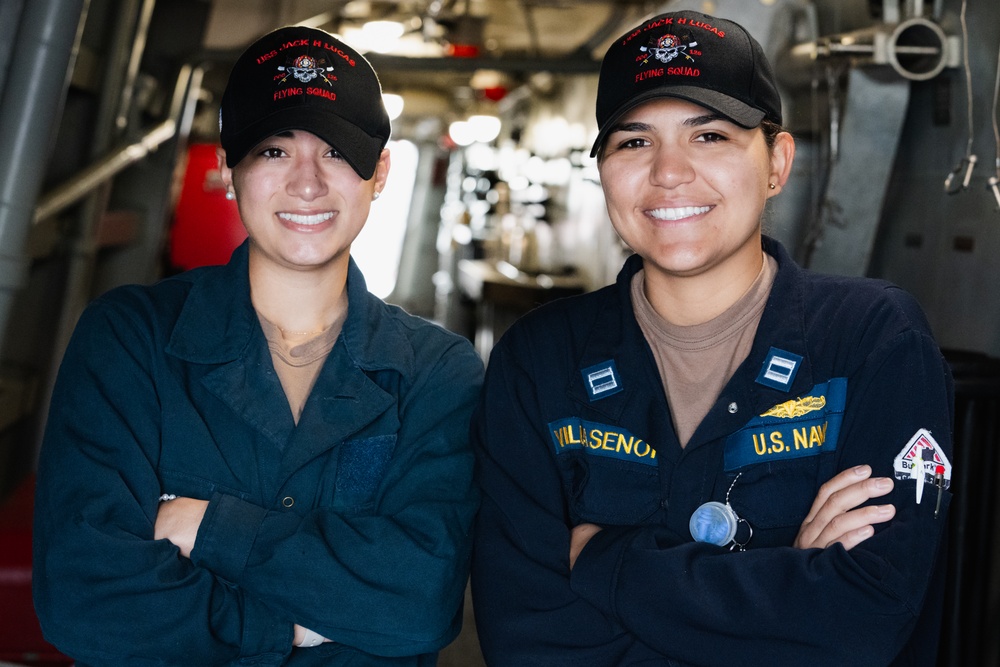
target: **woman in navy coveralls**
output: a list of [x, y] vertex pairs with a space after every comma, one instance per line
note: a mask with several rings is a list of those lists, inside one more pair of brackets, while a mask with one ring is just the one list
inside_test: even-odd
[[430, 665], [459, 631], [477, 494], [472, 484], [473, 455], [468, 442], [469, 420], [481, 381], [482, 364], [468, 341], [384, 303], [369, 293], [349, 251], [387, 179], [389, 124], [376, 75], [361, 55], [324, 31], [293, 26], [265, 35], [240, 56], [222, 101], [220, 171], [229, 197], [236, 200], [249, 237], [227, 265], [198, 269], [149, 286], [121, 287], [97, 299], [82, 316], [65, 356], [55, 389], [38, 472], [33, 583], [36, 607], [46, 638], [80, 665], [327, 665], [376, 666]]
[[478, 632], [490, 666], [737, 665], [932, 665], [936, 661], [951, 450], [952, 390], [949, 370], [913, 297], [884, 281], [816, 275], [796, 266], [778, 242], [761, 235], [761, 217], [768, 199], [782, 191], [792, 165], [795, 141], [781, 129], [780, 99], [762, 49], [739, 25], [691, 11], [651, 18], [613, 43], [604, 60], [598, 87], [596, 152], [609, 215], [618, 234], [634, 252], [613, 286], [541, 307], [512, 327], [493, 350], [473, 429], [483, 501], [476, 527], [472, 582]]

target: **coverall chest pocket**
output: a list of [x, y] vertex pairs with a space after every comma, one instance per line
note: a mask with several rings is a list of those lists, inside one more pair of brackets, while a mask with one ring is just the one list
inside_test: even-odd
[[583, 452], [572, 452], [562, 456], [560, 461], [561, 473], [572, 521], [576, 524], [587, 522], [602, 525], [638, 525], [655, 513], [660, 505], [659, 478], [656, 467], [590, 455]]
[[792, 544], [817, 494], [819, 487], [826, 477], [823, 472], [824, 467], [833, 463], [833, 452], [810, 457], [762, 463], [736, 471], [740, 475], [733, 484], [734, 473], [730, 473], [718, 484], [732, 487], [729, 497], [730, 503], [738, 515], [749, 523], [753, 530], [753, 538], [747, 547], [776, 546], [788, 546]]
[[315, 506], [335, 507], [343, 511], [361, 513], [374, 507], [380, 486], [391, 461], [397, 437], [394, 433], [348, 440], [331, 450], [322, 463]]

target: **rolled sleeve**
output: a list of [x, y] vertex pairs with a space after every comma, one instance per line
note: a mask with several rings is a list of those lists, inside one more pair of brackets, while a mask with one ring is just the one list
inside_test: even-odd
[[266, 515], [265, 509], [230, 495], [215, 493], [210, 501], [199, 529], [191, 558], [195, 564], [206, 568], [228, 581], [239, 584], [244, 572], [260, 526]]

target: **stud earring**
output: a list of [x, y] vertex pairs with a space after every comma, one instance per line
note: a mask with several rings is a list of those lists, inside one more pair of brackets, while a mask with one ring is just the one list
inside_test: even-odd
[[372, 196], [372, 200], [378, 200], [381, 194], [379, 191], [375, 191]]
[[772, 182], [768, 184], [769, 189], [773, 190], [776, 188], [776, 184]]
[[225, 198], [230, 201], [234, 201], [236, 198], [235, 192], [227, 190], [225, 194]]

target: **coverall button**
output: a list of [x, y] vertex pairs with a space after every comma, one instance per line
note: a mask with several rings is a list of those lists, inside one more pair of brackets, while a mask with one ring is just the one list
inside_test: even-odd
[[738, 410], [738, 406], [736, 402], [731, 402], [728, 406], [728, 412], [731, 414], [735, 414]]
[[282, 505], [286, 508], [291, 508], [294, 504], [294, 498], [290, 496], [287, 496], [282, 499]]

